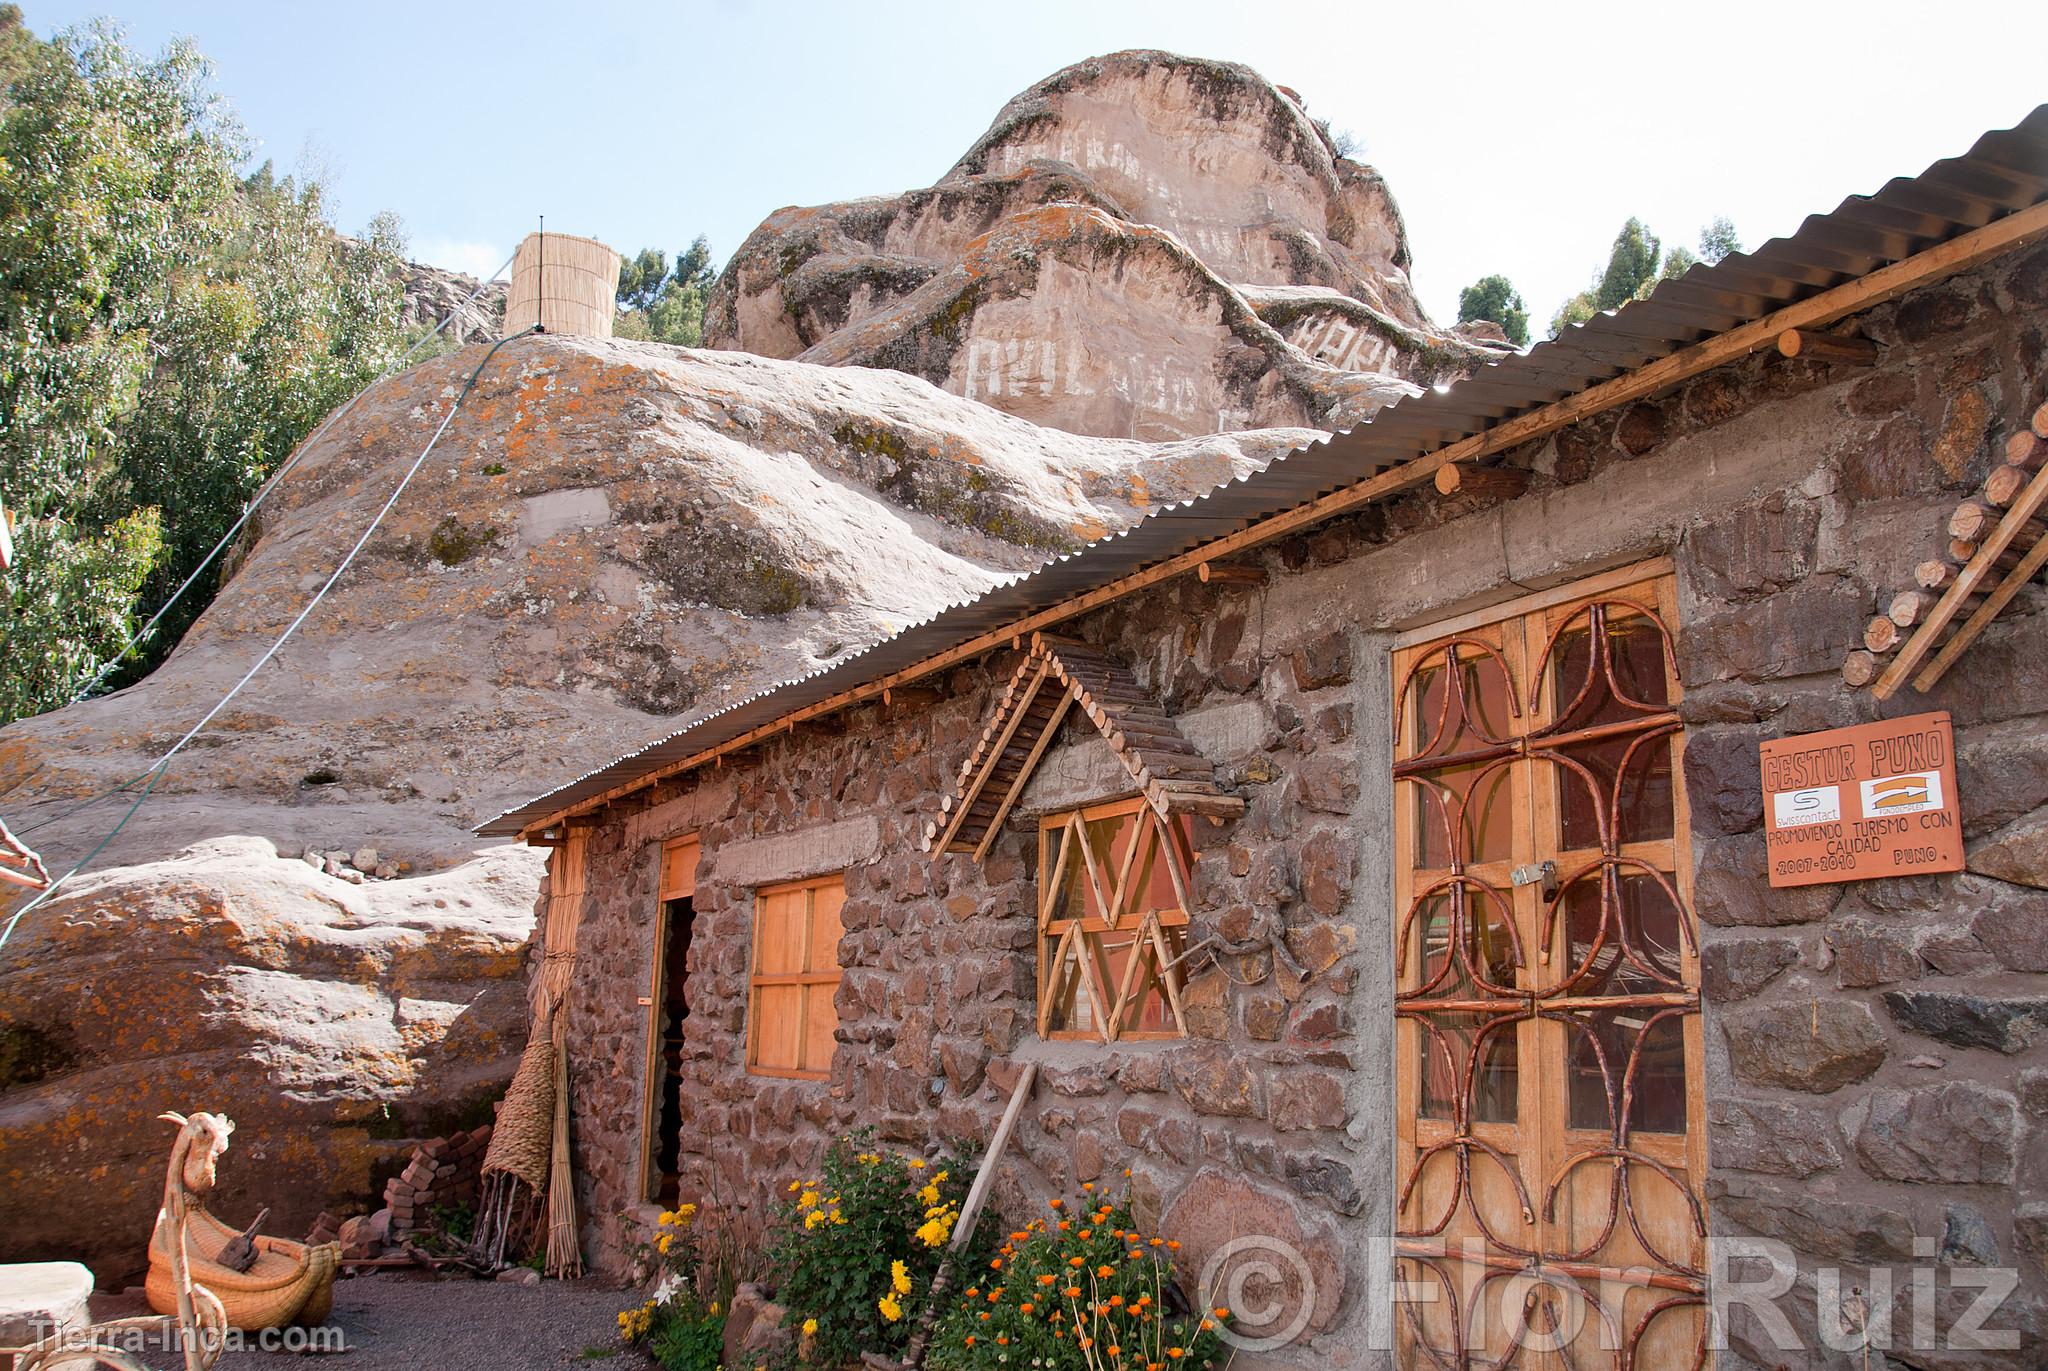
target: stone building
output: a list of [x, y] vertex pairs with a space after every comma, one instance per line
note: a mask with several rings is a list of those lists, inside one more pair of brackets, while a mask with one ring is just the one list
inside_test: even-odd
[[[484, 826], [552, 846], [546, 962], [562, 990], [585, 1245], [601, 1267], [621, 1263], [622, 1222], [674, 1193], [762, 1204], [838, 1133], [865, 1124], [905, 1149], [988, 1135], [1026, 1061], [1038, 1080], [996, 1191], [1009, 1210], [1096, 1179], [1122, 1185], [1198, 1274], [1235, 1239], [1273, 1262], [1269, 1341], [1238, 1365], [1459, 1367], [1519, 1350], [1514, 1366], [1690, 1367], [1720, 1304], [1719, 1368], [1876, 1365], [1945, 1366], [2036, 1366], [2048, 1327], [2048, 807], [2048, 625], [2035, 572], [2045, 444], [2028, 434], [2048, 386], [2048, 109], [2013, 130], [1654, 294], [942, 614], [846, 661], [738, 704]], [[1954, 754], [1915, 759], [1945, 779], [1966, 869], [1827, 880], [1836, 847], [1770, 843], [1760, 747], [1777, 739], [1943, 711]]]

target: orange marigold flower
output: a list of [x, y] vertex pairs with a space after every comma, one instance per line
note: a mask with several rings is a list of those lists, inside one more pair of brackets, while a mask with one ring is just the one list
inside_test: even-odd
[[1027, 1314], [1031, 1313], [1034, 1307], [1031, 1301], [1024, 1301], [1019, 1304], [1020, 1312]]
[[1112, 1357], [1120, 1356], [1122, 1350], [1120, 1345], [1112, 1343], [1105, 1348], [1106, 1354]]
[[1067, 1297], [1077, 1299], [1083, 1293], [1079, 1287], [1069, 1287], [1064, 1292]]
[[1086, 1192], [1092, 1193], [1095, 1188], [1093, 1182], [1083, 1183], [1082, 1189]]
[[1059, 1231], [1064, 1232], [1069, 1231], [1071, 1227], [1071, 1222], [1063, 1219], [1058, 1223], [1057, 1227]]
[[1092, 1230], [1083, 1229], [1077, 1234], [1077, 1238], [1084, 1241], [1092, 1237]]
[[966, 1346], [971, 1346], [975, 1344], [976, 1340], [975, 1336], [970, 1334], [966, 1336], [964, 1341]]
[[1007, 1345], [1009, 1341], [1006, 1335], [998, 1335], [997, 1339], [998, 1345]]
[[1042, 1274], [1037, 1279], [1039, 1284], [1043, 1286], [1048, 1286], [1054, 1283], [1057, 1278], [1051, 1274]]
[[1178, 1360], [1186, 1355], [1185, 1350], [1177, 1346], [1167, 1349], [1167, 1357]]
[[979, 1314], [980, 1321], [989, 1321], [991, 1314], [985, 1311]]
[[1163, 1240], [1157, 1237], [1149, 1239], [1149, 1245], [1153, 1247], [1161, 1246]]
[[1199, 1325], [1200, 1331], [1210, 1331], [1216, 1326], [1213, 1320], [1205, 1318], [1200, 1321]]
[[1106, 1264], [1098, 1267], [1096, 1273], [1098, 1277], [1104, 1278], [1108, 1278], [1114, 1275], [1114, 1268]]
[[1068, 1266], [1075, 1268], [1082, 1268], [1085, 1264], [1085, 1259], [1077, 1256], [1068, 1259]]
[[1167, 1248], [1171, 1251], [1177, 1251], [1181, 1249], [1181, 1243], [1177, 1240], [1168, 1240], [1166, 1244]]
[[1121, 1307], [1124, 1303], [1124, 1298], [1120, 1295], [1112, 1295], [1107, 1303], [1114, 1307]]
[[990, 1269], [1000, 1270], [1003, 1264], [1001, 1258], [993, 1258], [989, 1263]]
[[1048, 1201], [1049, 1207], [1056, 1210], [1063, 1207], [1063, 1200], [1056, 1197]]
[[1229, 1317], [1229, 1310], [1225, 1307], [1218, 1306], [1212, 1311], [1216, 1318], [1220, 1319]]

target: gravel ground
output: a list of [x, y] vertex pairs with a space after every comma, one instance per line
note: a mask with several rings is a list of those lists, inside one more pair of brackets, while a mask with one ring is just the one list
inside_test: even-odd
[[[393, 1272], [338, 1281], [330, 1324], [339, 1327], [351, 1352], [336, 1364], [338, 1371], [485, 1371], [524, 1371], [576, 1366], [613, 1371], [641, 1371], [650, 1364], [641, 1355], [620, 1350], [616, 1318], [627, 1297], [613, 1286], [591, 1282], [545, 1281], [535, 1287], [463, 1278], [442, 1279]], [[222, 1370], [302, 1371], [327, 1359], [285, 1353], [244, 1355], [223, 1360]], [[582, 1356], [586, 1348], [616, 1353], [602, 1360]]]
[[[461, 1278], [440, 1279], [416, 1273], [380, 1273], [338, 1281], [329, 1326], [339, 1329], [347, 1353], [335, 1357], [289, 1352], [230, 1352], [220, 1363], [221, 1371], [304, 1371], [325, 1366], [338, 1371], [538, 1371], [575, 1366], [590, 1371], [645, 1371], [653, 1364], [639, 1352], [623, 1350], [617, 1336], [616, 1314], [630, 1299], [621, 1290], [596, 1282], [545, 1281], [534, 1287]], [[97, 1307], [96, 1318], [137, 1311]], [[151, 1365], [175, 1361], [144, 1353]], [[584, 1349], [612, 1355], [584, 1357]], [[320, 1330], [284, 1330], [294, 1336]]]

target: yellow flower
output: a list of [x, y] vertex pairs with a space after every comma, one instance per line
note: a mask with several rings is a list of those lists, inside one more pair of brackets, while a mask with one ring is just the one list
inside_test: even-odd
[[893, 1290], [900, 1295], [910, 1294], [912, 1283], [905, 1263], [900, 1260], [892, 1261], [891, 1278]]
[[792, 1180], [787, 1187], [788, 1192], [795, 1193], [801, 1189], [801, 1182], [797, 1180]]
[[815, 1336], [819, 1327], [818, 1320], [814, 1318], [807, 1318], [802, 1325], [802, 1331], [805, 1336]]
[[675, 1235], [665, 1232], [660, 1235], [657, 1241], [658, 1251], [663, 1254], [668, 1254], [671, 1250]]
[[892, 1296], [886, 1295], [879, 1299], [877, 1304], [878, 1310], [887, 1322], [893, 1323], [899, 1321], [902, 1316], [902, 1307]]
[[800, 1195], [797, 1202], [798, 1210], [811, 1210], [819, 1203], [819, 1194], [814, 1190], [805, 1190]]
[[949, 1179], [950, 1175], [949, 1170], [940, 1170], [933, 1178], [934, 1184], [943, 1182]]
[[668, 1227], [675, 1223], [676, 1219], [676, 1215], [669, 1211], [664, 1210], [659, 1215], [657, 1221], [657, 1227]]
[[940, 1193], [937, 1183], [926, 1185], [919, 1193], [919, 1199], [925, 1206], [935, 1206], [939, 1203]]
[[911, 1158], [907, 1160], [907, 1164], [911, 1169], [918, 1170], [924, 1170], [927, 1164], [921, 1159]]
[[[952, 1219], [943, 1216], [930, 1219], [916, 1230], [915, 1236], [929, 1248], [941, 1247], [951, 1235]], [[999, 1258], [991, 1263], [992, 1268], [999, 1269], [1001, 1264]]]
[[822, 1210], [813, 1210], [805, 1215], [803, 1223], [806, 1230], [812, 1230], [828, 1222], [828, 1215]]

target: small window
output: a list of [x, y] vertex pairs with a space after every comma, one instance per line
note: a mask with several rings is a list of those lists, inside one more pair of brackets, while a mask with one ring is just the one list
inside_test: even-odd
[[829, 1076], [837, 1019], [834, 997], [841, 978], [837, 950], [842, 933], [843, 877], [834, 876], [763, 889], [757, 895], [751, 978], [747, 1065], [752, 1074], [820, 1080]]
[[1047, 817], [1041, 823], [1039, 882], [1039, 979], [1038, 1024], [1041, 1037], [1102, 1040], [1185, 1037], [1180, 964], [1186, 943], [1192, 847], [1187, 817], [1163, 818], [1140, 798]]

